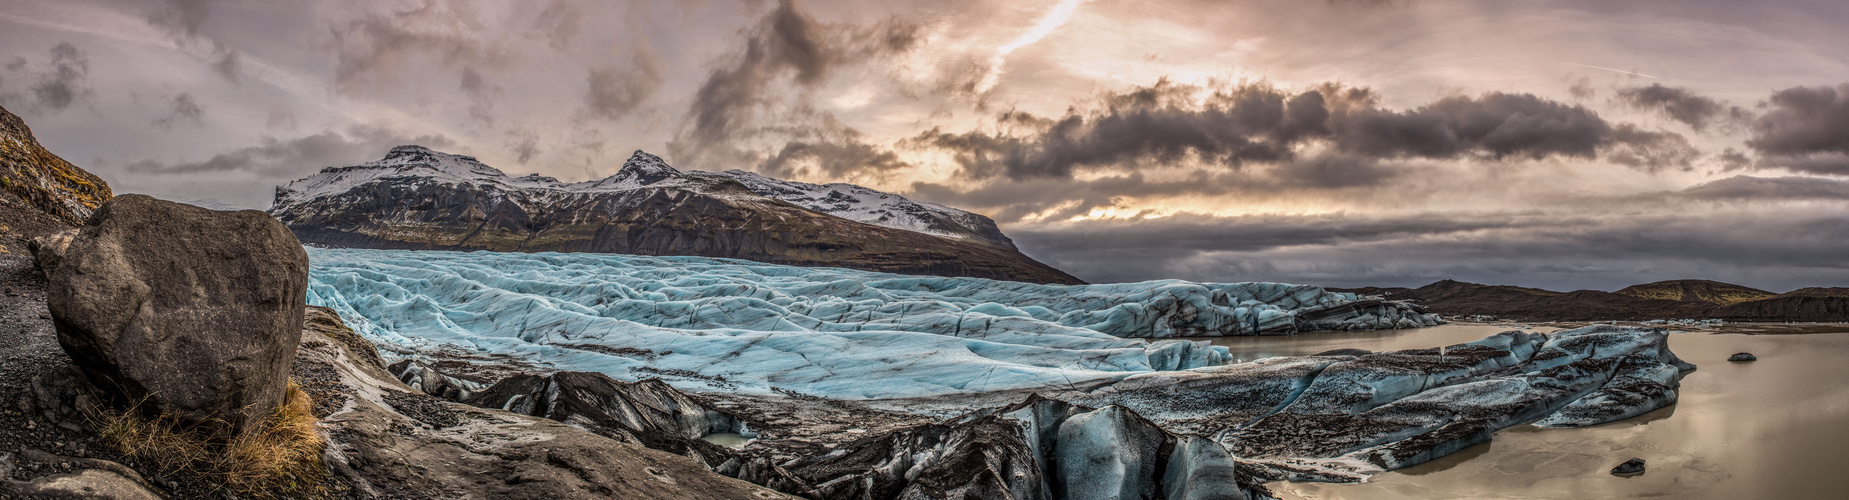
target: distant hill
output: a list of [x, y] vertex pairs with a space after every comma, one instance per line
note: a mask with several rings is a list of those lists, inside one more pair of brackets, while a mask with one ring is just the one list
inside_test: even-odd
[[1805, 288], [1782, 294], [1727, 283], [1704, 280], [1675, 280], [1635, 285], [1613, 292], [1586, 290], [1565, 292], [1501, 285], [1487, 285], [1448, 280], [1444, 280], [1418, 288], [1372, 287], [1329, 290], [1384, 296], [1392, 299], [1411, 300], [1436, 313], [1449, 316], [1485, 315], [1520, 321], [1580, 321], [1674, 319], [1721, 319], [1731, 321], [1783, 321], [1828, 322], [1849, 321], [1849, 288]]
[[1697, 302], [1722, 305], [1772, 298], [1779, 294], [1762, 290], [1720, 282], [1704, 280], [1672, 280], [1632, 286], [1619, 290], [1613, 293], [1639, 298], [1668, 300], [1686, 302]]
[[82, 225], [92, 211], [113, 196], [109, 186], [99, 178], [50, 152], [40, 145], [23, 119], [0, 107], [0, 253], [24, 254], [24, 240]]

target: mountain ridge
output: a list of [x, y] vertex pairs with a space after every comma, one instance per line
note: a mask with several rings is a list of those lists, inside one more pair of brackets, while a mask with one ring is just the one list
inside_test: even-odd
[[[788, 265], [839, 267], [898, 273], [972, 277], [1075, 285], [1083, 281], [1023, 255], [1002, 235], [998, 241], [982, 238], [983, 227], [962, 227], [963, 238], [845, 218], [757, 192], [734, 176], [676, 169], [654, 155], [638, 151], [615, 174], [602, 179], [572, 183], [537, 175], [514, 177], [467, 156], [439, 152], [420, 146], [399, 146], [377, 161], [347, 167], [329, 167], [313, 175], [278, 187], [270, 213], [290, 227], [305, 243], [342, 247], [402, 249], [587, 252], [722, 257]], [[814, 197], [809, 185], [755, 176], [758, 184], [790, 187], [789, 198]], [[869, 206], [897, 206], [902, 196], [866, 191], [888, 196], [884, 205], [863, 203], [849, 207], [870, 215]], [[986, 217], [970, 214], [970, 221], [989, 221]]]
[[1718, 281], [1693, 279], [1670, 280], [1634, 285], [1616, 291], [1580, 290], [1564, 292], [1504, 285], [1487, 285], [1446, 279], [1416, 288], [1394, 287], [1332, 288], [1328, 290], [1378, 295], [1390, 298], [1411, 300], [1432, 311], [1447, 316], [1486, 316], [1525, 321], [1579, 321], [1675, 319], [1719, 319], [1735, 321], [1849, 321], [1849, 288], [1804, 288], [1781, 294]]

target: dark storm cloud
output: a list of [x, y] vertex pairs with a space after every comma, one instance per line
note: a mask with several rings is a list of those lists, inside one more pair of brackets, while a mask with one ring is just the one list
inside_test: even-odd
[[[1010, 110], [995, 117], [995, 129], [955, 133], [934, 129], [907, 140], [907, 145], [949, 150], [968, 176], [980, 179], [1001, 176], [1016, 180], [1043, 177], [1067, 178], [1080, 169], [1110, 166], [1171, 165], [1187, 159], [1237, 169], [1249, 163], [1291, 163], [1299, 145], [1326, 141], [1349, 156], [1347, 166], [1359, 158], [1492, 159], [1597, 158], [1601, 151], [1617, 150], [1621, 164], [1647, 170], [1683, 165], [1695, 154], [1685, 139], [1673, 133], [1645, 131], [1628, 125], [1613, 126], [1588, 109], [1526, 94], [1491, 92], [1478, 97], [1451, 96], [1408, 111], [1380, 109], [1377, 96], [1367, 89], [1327, 84], [1314, 90], [1293, 94], [1262, 84], [1210, 89], [1161, 81], [1151, 86], [1102, 96], [1097, 110], [1070, 109], [1064, 116], [1048, 119]], [[1297, 165], [1331, 167], [1337, 164], [1314, 161]], [[1191, 98], [1206, 91], [1204, 101]]]
[[615, 121], [628, 116], [657, 91], [663, 82], [658, 63], [652, 56], [639, 53], [630, 64], [623, 66], [607, 66], [590, 69], [587, 76], [587, 89], [584, 99], [585, 112], [594, 117]]
[[382, 14], [371, 14], [328, 26], [332, 37], [335, 62], [334, 87], [343, 92], [352, 93], [394, 81], [409, 69], [412, 61], [431, 61], [446, 69], [460, 70], [465, 67], [499, 66], [513, 59], [513, 54], [493, 43], [494, 38], [483, 35], [491, 32], [466, 8], [443, 2], [429, 2], [412, 9]]
[[1441, 279], [1577, 288], [1588, 286], [1616, 287], [1664, 279], [1705, 278], [1783, 289], [1849, 278], [1849, 268], [1840, 259], [1840, 248], [1849, 244], [1849, 220], [1835, 213], [1793, 213], [1769, 218], [1763, 213], [1629, 215], [1618, 217], [1530, 213], [1476, 215], [1446, 214], [1375, 218], [1338, 215], [1221, 217], [1195, 216], [1165, 224], [1142, 222], [1093, 222], [1075, 226], [1014, 228], [1008, 233], [1026, 253], [1092, 282], [1135, 281], [1181, 275], [1204, 281], [1276, 280], [1342, 286], [1375, 285], [1417, 286]]
[[534, 130], [522, 127], [518, 127], [507, 132], [504, 145], [517, 155], [516, 161], [524, 165], [529, 161], [543, 152], [539, 146], [539, 134]]
[[1338, 134], [1335, 140], [1343, 149], [1359, 153], [1386, 156], [1412, 156], [1438, 159], [1480, 154], [1498, 158], [1518, 158], [1541, 159], [1551, 156], [1593, 158], [1600, 148], [1614, 141], [1612, 126], [1584, 107], [1556, 102], [1532, 95], [1491, 92], [1476, 98], [1465, 96], [1447, 97], [1415, 110], [1396, 112], [1369, 106], [1355, 106], [1353, 112], [1337, 124]]
[[211, 0], [166, 0], [167, 8], [151, 13], [148, 19], [151, 24], [173, 30], [178, 34], [189, 37], [198, 36], [200, 28], [210, 12]]
[[1757, 201], [1801, 200], [1849, 200], [1849, 181], [1811, 177], [1785, 177], [1769, 178], [1746, 176], [1735, 176], [1690, 187], [1679, 192], [1686, 198], [1700, 200], [1734, 200]]
[[[39, 72], [36, 83], [31, 86], [32, 104], [35, 109], [47, 109], [55, 112], [63, 110], [89, 97], [94, 93], [89, 80], [90, 62], [86, 52], [65, 41], [49, 49], [50, 59], [44, 70]], [[9, 69], [25, 67], [25, 61], [21, 59], [8, 65]]]
[[1074, 110], [1058, 118], [1044, 118], [1017, 111], [1002, 112], [994, 120], [998, 127], [1028, 129], [1030, 133], [1018, 135], [978, 130], [958, 134], [932, 129], [908, 140], [908, 145], [935, 147], [951, 151], [967, 175], [977, 178], [1004, 176], [1015, 180], [1046, 177], [1068, 177], [1081, 168], [1144, 162], [1174, 163], [1188, 158], [1235, 167], [1251, 161], [1279, 161], [1292, 157], [1291, 145], [1301, 138], [1326, 135], [1329, 114], [1322, 95], [1313, 91], [1291, 96], [1263, 85], [1242, 86], [1213, 92], [1204, 104], [1196, 104], [1188, 97], [1200, 88], [1161, 81], [1152, 86], [1101, 97], [1103, 109], [1092, 114]]
[[1727, 147], [1716, 158], [1721, 165], [1723, 171], [1732, 171], [1750, 168], [1753, 164], [1752, 159], [1743, 152], [1731, 147]]
[[1835, 86], [1795, 87], [1775, 92], [1768, 101], [1768, 108], [1751, 123], [1752, 136], [1745, 144], [1762, 155], [1758, 167], [1777, 167], [1800, 172], [1843, 175], [1849, 174], [1849, 83]]
[[500, 86], [487, 83], [483, 77], [471, 66], [464, 66], [460, 76], [459, 87], [468, 97], [470, 101], [469, 112], [470, 117], [484, 126], [493, 127], [495, 123], [494, 101], [504, 92]]
[[324, 167], [351, 165], [377, 159], [395, 145], [416, 144], [439, 148], [453, 146], [455, 142], [441, 135], [407, 135], [383, 127], [359, 125], [340, 131], [332, 130], [288, 140], [265, 138], [260, 144], [215, 155], [207, 160], [196, 162], [169, 163], [153, 160], [142, 160], [127, 164], [124, 169], [129, 173], [149, 175], [217, 173], [238, 172], [273, 178], [294, 178], [308, 175]]
[[[735, 168], [757, 157], [739, 144], [768, 133], [801, 135], [809, 131], [797, 130], [809, 125], [801, 114], [813, 115], [806, 103], [806, 93], [818, 87], [837, 68], [861, 63], [875, 58], [908, 50], [918, 42], [919, 26], [894, 20], [865, 25], [820, 23], [799, 9], [794, 0], [783, 0], [748, 34], [743, 49], [715, 68], [693, 94], [692, 104], [668, 150], [679, 161], [697, 166]], [[773, 95], [777, 82], [794, 82], [796, 91], [803, 94], [794, 110], [777, 110]], [[791, 116], [770, 116], [779, 111]]]
[[241, 69], [241, 54], [229, 46], [201, 32], [201, 27], [210, 14], [213, 2], [209, 0], [166, 0], [166, 8], [153, 12], [147, 19], [150, 25], [166, 30], [180, 46], [185, 47], [199, 45], [211, 51], [209, 66], [213, 71], [229, 81], [236, 83]]
[[1583, 101], [1592, 99], [1596, 97], [1597, 91], [1592, 86], [1591, 78], [1581, 77], [1571, 84], [1568, 88], [1568, 92], [1574, 99]]
[[1381, 165], [1375, 158], [1337, 153], [1328, 153], [1282, 165], [1272, 170], [1273, 174], [1284, 182], [1285, 186], [1327, 189], [1376, 185], [1399, 174], [1395, 170]]
[[538, 14], [533, 23], [531, 31], [546, 38], [550, 46], [555, 50], [567, 50], [580, 31], [580, 25], [584, 15], [583, 8], [575, 2], [568, 0], [553, 0]]
[[1718, 100], [1700, 95], [1686, 88], [1670, 87], [1659, 84], [1654, 84], [1647, 86], [1618, 89], [1617, 96], [1621, 102], [1637, 109], [1655, 112], [1671, 119], [1688, 125], [1699, 132], [1713, 125], [1744, 123], [1752, 119], [1752, 113], [1746, 109], [1726, 104]]
[[788, 141], [780, 150], [758, 166], [759, 171], [771, 176], [787, 178], [802, 174], [832, 178], [841, 178], [854, 173], [883, 173], [898, 170], [910, 166], [889, 149], [877, 147], [864, 142], [862, 133], [831, 119], [825, 121], [824, 126], [812, 137]]
[[1606, 153], [1606, 159], [1614, 163], [1652, 172], [1668, 169], [1687, 171], [1693, 170], [1693, 163], [1701, 154], [1682, 136], [1673, 132], [1645, 130], [1630, 124], [1620, 124], [1611, 130], [1611, 144]]
[[176, 123], [185, 122], [191, 122], [194, 126], [203, 127], [202, 118], [206, 109], [188, 92], [181, 92], [163, 98], [163, 103], [169, 108], [167, 114], [153, 121], [151, 125], [164, 130], [170, 130]]
[[1779, 91], [1770, 97], [1768, 110], [1759, 116], [1753, 125], [1753, 137], [1747, 145], [1760, 152], [1770, 154], [1795, 154], [1825, 152], [1849, 153], [1849, 83], [1833, 87], [1796, 87]]

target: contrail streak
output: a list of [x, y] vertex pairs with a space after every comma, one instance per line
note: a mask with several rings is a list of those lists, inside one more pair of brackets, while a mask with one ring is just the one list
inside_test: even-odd
[[1008, 55], [1019, 48], [1036, 43], [1067, 22], [1081, 4], [1090, 0], [1063, 0], [1036, 21], [1030, 29], [1014, 40], [997, 48], [996, 52], [991, 58], [988, 71], [975, 87], [977, 93], [985, 92], [997, 85]]
[[1658, 79], [1658, 77], [1639, 73], [1632, 71], [1609, 68], [1575, 63], [1565, 63], [1570, 65], [1588, 68], [1603, 70], [1629, 75], [1654, 79]]

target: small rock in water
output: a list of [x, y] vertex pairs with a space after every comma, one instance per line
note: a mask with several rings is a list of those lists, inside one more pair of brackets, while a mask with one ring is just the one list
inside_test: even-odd
[[1751, 353], [1741, 352], [1732, 355], [1728, 359], [1728, 361], [1740, 362], [1745, 361], [1756, 361], [1757, 357]]
[[1637, 474], [1641, 474], [1645, 472], [1645, 462], [1643, 459], [1634, 457], [1615, 467], [1611, 471], [1612, 474], [1622, 475]]

